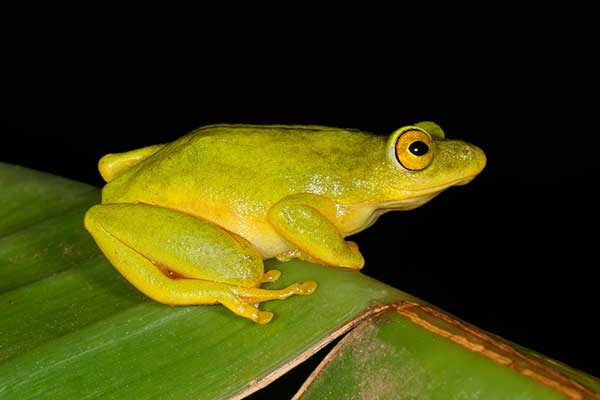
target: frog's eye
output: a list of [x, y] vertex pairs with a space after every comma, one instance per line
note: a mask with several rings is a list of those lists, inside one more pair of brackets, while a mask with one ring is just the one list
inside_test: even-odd
[[403, 167], [409, 170], [416, 171], [421, 170], [429, 166], [433, 158], [433, 144], [429, 135], [422, 131], [414, 129], [402, 133], [397, 139], [395, 147], [395, 153], [398, 160]]

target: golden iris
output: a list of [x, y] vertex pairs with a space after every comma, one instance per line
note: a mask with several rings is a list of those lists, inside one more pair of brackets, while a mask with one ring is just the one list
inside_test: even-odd
[[409, 170], [416, 171], [421, 170], [427, 167], [431, 164], [433, 157], [433, 142], [428, 134], [419, 130], [413, 129], [403, 133], [397, 138], [395, 149], [397, 159], [403, 167]]

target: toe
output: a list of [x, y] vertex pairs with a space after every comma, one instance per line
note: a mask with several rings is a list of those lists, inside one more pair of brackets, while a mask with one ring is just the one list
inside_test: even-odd
[[299, 285], [298, 283], [298, 285], [296, 293], [302, 295], [309, 295], [313, 293], [317, 287], [318, 286], [316, 282], [314, 281], [307, 281]]

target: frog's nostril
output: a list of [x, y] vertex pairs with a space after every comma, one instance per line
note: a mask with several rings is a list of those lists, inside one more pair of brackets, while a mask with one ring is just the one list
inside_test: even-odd
[[467, 145], [460, 149], [458, 155], [459, 158], [465, 161], [469, 160], [472, 158], [472, 154], [473, 152], [471, 147]]

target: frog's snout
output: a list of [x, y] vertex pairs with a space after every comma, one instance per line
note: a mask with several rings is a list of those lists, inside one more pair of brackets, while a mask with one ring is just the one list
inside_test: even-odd
[[466, 163], [469, 165], [469, 169], [468, 174], [474, 176], [480, 173], [484, 168], [487, 162], [487, 160], [484, 152], [478, 147], [469, 143], [464, 143], [462, 148], [459, 153], [459, 157]]
[[458, 141], [454, 143], [456, 146], [452, 152], [454, 155], [453, 157], [458, 166], [457, 171], [460, 178], [452, 184], [458, 186], [467, 184], [470, 182], [485, 168], [487, 160], [484, 152], [478, 147], [467, 142]]
[[482, 171], [485, 167], [487, 162], [487, 159], [485, 153], [479, 147], [471, 145], [469, 149], [469, 151], [475, 162], [475, 165], [478, 169], [476, 173], [477, 174]]

